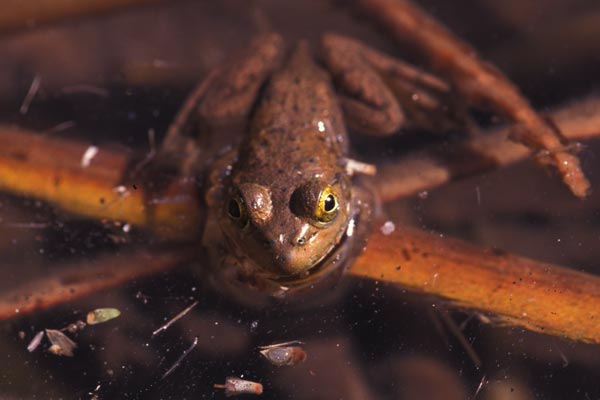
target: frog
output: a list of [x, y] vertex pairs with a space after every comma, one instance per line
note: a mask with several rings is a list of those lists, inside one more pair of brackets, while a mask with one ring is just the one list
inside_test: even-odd
[[205, 131], [207, 126], [235, 126], [243, 132], [237, 143], [210, 160], [205, 182], [205, 201], [208, 212], [202, 242], [207, 247], [219, 287], [228, 286], [239, 295], [241, 287], [277, 298], [286, 297], [325, 282], [337, 282], [347, 267], [365, 246], [379, 208], [377, 197], [367, 178], [375, 172], [375, 166], [352, 159], [348, 128], [366, 135], [387, 136], [396, 133], [407, 121], [394, 93], [381, 71], [392, 72], [392, 80], [408, 72], [413, 83], [418, 82], [431, 89], [445, 88], [442, 82], [427, 74], [368, 49], [352, 39], [335, 34], [326, 34], [321, 38], [319, 61], [312, 53], [307, 41], [299, 41], [287, 52], [280, 34], [270, 32], [256, 37], [245, 49], [213, 71], [190, 96], [164, 142], [167, 149], [181, 138], [182, 125], [193, 112], [198, 122], [196, 130]]

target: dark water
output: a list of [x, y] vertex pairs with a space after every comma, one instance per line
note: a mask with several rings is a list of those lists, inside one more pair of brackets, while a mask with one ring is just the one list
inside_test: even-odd
[[[527, 332], [520, 328], [489, 326], [467, 313], [445, 309], [438, 300], [406, 293], [403, 289], [379, 282], [348, 280], [318, 306], [309, 308], [283, 304], [260, 310], [238, 305], [210, 288], [202, 273], [203, 257], [195, 263], [55, 307], [0, 323], [0, 398], [141, 398], [145, 399], [224, 398], [213, 385], [232, 375], [264, 383], [264, 399], [450, 399], [473, 398], [484, 399], [599, 399], [600, 348]], [[378, 32], [344, 7], [317, 2], [259, 2], [255, 8], [242, 2], [228, 1], [221, 4], [182, 3], [129, 10], [122, 14], [83, 19], [0, 38], [0, 100], [3, 121], [42, 131], [69, 120], [76, 126], [56, 134], [101, 144], [115, 143], [147, 152], [147, 131], [152, 127], [160, 138], [190, 87], [232, 49], [243, 45], [253, 29], [268, 20], [291, 41], [304, 36], [314, 41], [320, 32], [331, 29], [355, 35], [397, 56], [404, 54]], [[600, 218], [598, 190], [584, 203], [573, 198], [556, 179], [529, 162], [464, 180], [430, 192], [426, 198], [410, 198], [388, 206], [389, 217], [397, 224], [411, 224], [541, 260], [598, 274]], [[578, 41], [556, 43], [556, 58], [549, 57], [550, 21], [558, 32], [573, 30], [578, 17], [586, 22], [600, 10], [592, 1], [562, 2], [506, 2], [504, 11], [486, 1], [448, 3], [428, 1], [426, 7], [509, 73], [541, 109], [592, 92], [598, 85], [590, 34], [570, 32]], [[126, 233], [111, 224], [79, 219], [37, 201], [5, 194], [0, 199], [0, 240], [1, 286], [5, 291], [17, 283], [53, 273], [64, 263], [151, 246], [158, 240], [143, 232]], [[25, 350], [30, 339], [41, 329], [62, 327], [84, 317], [87, 311], [99, 307], [118, 307], [123, 314], [116, 320], [88, 328], [73, 336], [79, 347], [72, 358], [54, 356], [41, 347], [31, 354]], [[257, 346], [290, 340], [306, 341], [307, 362], [291, 368], [270, 366], [258, 353]], [[376, 154], [390, 148], [399, 155], [444, 139], [409, 135], [369, 146], [367, 153]], [[597, 188], [600, 142], [592, 140], [581, 155], [584, 167]], [[463, 334], [481, 360], [479, 368], [442, 322], [445, 314], [464, 327]], [[18, 110], [35, 73], [42, 77], [42, 88], [25, 115]], [[197, 299], [199, 305], [165, 332], [152, 337], [152, 332]], [[170, 375], [161, 378], [197, 337], [199, 343]], [[83, 83], [96, 90], [64, 90]], [[523, 43], [531, 43], [532, 55], [524, 56]], [[35, 224], [17, 227], [7, 222]]]

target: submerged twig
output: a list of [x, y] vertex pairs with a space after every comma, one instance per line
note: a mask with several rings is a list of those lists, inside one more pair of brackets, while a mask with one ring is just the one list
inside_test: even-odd
[[455, 36], [433, 18], [409, 0], [357, 0], [358, 4], [373, 17], [387, 28], [396, 40], [404, 44], [408, 43], [418, 50], [441, 75], [454, 84], [457, 90], [468, 99], [471, 105], [488, 107], [504, 116], [517, 125], [519, 132], [513, 131], [511, 137], [538, 152], [540, 162], [553, 165], [560, 173], [565, 183], [577, 197], [584, 197], [589, 189], [589, 183], [581, 170], [579, 160], [570, 150], [560, 132], [551, 121], [545, 119], [533, 110], [529, 102], [511, 82], [495, 67], [481, 59], [473, 48]]
[[484, 374], [481, 379], [478, 385], [472, 398], [475, 400], [487, 382], [486, 377], [486, 375]]
[[20, 114], [27, 114], [28, 111], [31, 104], [39, 89], [41, 82], [41, 76], [36, 74], [26, 95], [20, 108]]
[[4, 34], [53, 22], [65, 20], [72, 18], [86, 16], [92, 16], [137, 5], [156, 3], [161, 0], [89, 0], [83, 1], [61, 0], [18, 0], [4, 5], [5, 11], [0, 14], [0, 34]]
[[481, 359], [471, 344], [467, 339], [461, 329], [457, 326], [455, 322], [449, 314], [447, 310], [442, 308], [439, 313], [440, 318], [445, 324], [447, 328], [450, 332], [458, 341], [462, 347], [477, 369], [479, 369], [482, 364]]
[[[202, 211], [197, 201], [193, 182], [175, 182], [162, 196], [153, 198], [143, 185], [143, 181], [134, 181], [130, 196], [106, 206], [116, 195], [112, 190], [125, 180], [129, 166], [135, 163], [135, 157], [131, 152], [120, 149], [101, 147], [90, 166], [85, 169], [81, 169], [81, 156], [90, 145], [48, 136], [41, 136], [28, 131], [8, 126], [0, 126], [0, 188], [7, 192], [29, 196], [50, 202], [67, 211], [87, 217], [119, 220], [150, 229], [165, 237], [191, 240], [197, 236], [202, 225]], [[531, 154], [527, 147], [505, 140], [510, 133], [509, 127], [492, 132], [487, 132], [458, 144], [454, 149], [445, 147], [444, 152], [428, 151], [417, 153], [400, 160], [393, 160], [378, 167], [378, 174], [374, 177], [376, 187], [383, 201], [389, 201], [434, 188], [457, 178], [508, 165], [527, 157]], [[566, 136], [571, 140], [586, 139], [600, 136], [600, 97], [590, 97], [556, 109], [551, 115]], [[464, 158], [456, 155], [469, 155]]]
[[78, 298], [104, 289], [111, 288], [135, 278], [153, 274], [172, 268], [194, 257], [194, 251], [187, 248], [171, 249], [162, 251], [142, 251], [125, 255], [109, 256], [102, 257], [96, 260], [84, 262], [76, 262], [72, 265], [61, 269], [40, 279], [15, 287], [11, 290], [0, 294], [0, 320], [8, 319], [16, 315], [20, 315]]
[[[391, 160], [378, 167], [378, 173], [374, 178], [376, 187], [383, 201], [390, 201], [435, 188], [452, 180], [489, 170], [506, 166], [529, 157], [531, 153], [527, 147], [507, 140], [511, 132], [510, 126], [489, 131], [437, 151], [431, 149], [416, 153], [400, 159]], [[600, 136], [600, 97], [593, 96], [556, 109], [551, 115], [565, 137], [575, 141]]]
[[90, 144], [49, 136], [37, 135], [32, 132], [9, 126], [0, 126], [0, 189], [16, 194], [30, 196], [50, 202], [67, 211], [87, 217], [122, 221], [152, 229], [163, 237], [183, 239], [193, 237], [198, 234], [202, 219], [196, 195], [196, 184], [192, 181], [173, 181], [167, 184], [158, 192], [147, 187], [148, 177], [130, 178], [131, 166], [136, 164], [136, 156], [122, 148], [96, 147], [93, 151], [93, 161], [82, 156], [90, 153]]
[[186, 356], [195, 348], [198, 343], [198, 337], [195, 337], [193, 342], [192, 343], [183, 353], [169, 369], [162, 375], [161, 379], [165, 378], [173, 372], [181, 363]]
[[167, 329], [174, 323], [180, 319], [184, 316], [192, 309], [198, 304], [198, 301], [194, 301], [192, 304], [179, 313], [165, 324], [159, 328], [154, 331], [153, 330], [152, 336], [154, 336], [159, 333], [166, 330]]
[[390, 235], [385, 235], [374, 229], [365, 252], [359, 257], [349, 271], [351, 275], [399, 284], [410, 290], [442, 297], [454, 306], [480, 311], [496, 317], [503, 322], [536, 331], [586, 342], [600, 343], [600, 332], [597, 321], [600, 316], [600, 277], [520, 257], [497, 252], [460, 241], [406, 227], [399, 227]]

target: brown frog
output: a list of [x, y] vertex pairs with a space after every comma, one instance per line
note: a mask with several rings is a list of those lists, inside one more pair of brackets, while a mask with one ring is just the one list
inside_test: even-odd
[[[371, 134], [384, 135], [396, 132], [405, 119], [394, 94], [377, 71], [378, 62], [389, 60], [351, 40], [333, 35], [325, 36], [321, 42], [322, 58], [328, 72], [315, 62], [306, 42], [299, 43], [283, 61], [283, 41], [278, 34], [267, 34], [256, 39], [239, 55], [213, 72], [190, 99], [188, 108], [197, 107], [201, 123], [217, 126], [237, 120], [245, 132], [237, 148], [227, 152], [214, 162], [209, 173], [206, 200], [209, 212], [203, 241], [218, 259], [217, 276], [273, 294], [281, 294], [312, 285], [323, 276], [337, 276], [365, 244], [376, 199], [356, 172], [373, 173], [374, 167], [350, 159], [348, 138], [343, 111], [354, 129]], [[430, 77], [420, 74], [416, 80]], [[339, 94], [335, 91], [332, 76]]]

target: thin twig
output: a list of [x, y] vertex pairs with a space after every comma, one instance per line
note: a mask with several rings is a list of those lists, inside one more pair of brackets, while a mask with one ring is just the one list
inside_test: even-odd
[[409, 0], [356, 0], [361, 7], [376, 20], [384, 25], [397, 41], [414, 46], [444, 78], [453, 83], [457, 90], [468, 99], [471, 106], [488, 107], [504, 116], [519, 127], [519, 132], [513, 131], [511, 137], [538, 152], [538, 160], [543, 163], [553, 165], [559, 172], [565, 183], [577, 197], [584, 197], [589, 189], [589, 183], [582, 172], [578, 158], [572, 154], [560, 132], [553, 124], [534, 111], [529, 102], [511, 82], [495, 67], [481, 59], [473, 48], [455, 36], [437, 21]]
[[192, 304], [179, 313], [165, 324], [154, 331], [153, 330], [152, 336], [154, 336], [161, 332], [166, 330], [174, 323], [180, 319], [184, 316], [192, 309], [198, 304], [198, 301], [194, 301]]
[[20, 108], [20, 113], [24, 115], [28, 112], [30, 106], [39, 89], [41, 82], [41, 76], [36, 74], [26, 95]]
[[478, 385], [472, 398], [475, 400], [487, 382], [486, 377], [486, 375], [484, 374], [481, 379]]
[[180, 364], [183, 360], [196, 346], [198, 342], [198, 337], [195, 337], [193, 342], [167, 371], [162, 375], [161, 379], [165, 378], [173, 372]]
[[448, 329], [451, 333], [458, 341], [462, 347], [477, 369], [479, 369], [482, 364], [481, 359], [471, 344], [467, 339], [464, 334], [459, 328], [446, 309], [442, 308], [440, 311], [440, 317], [445, 324]]

